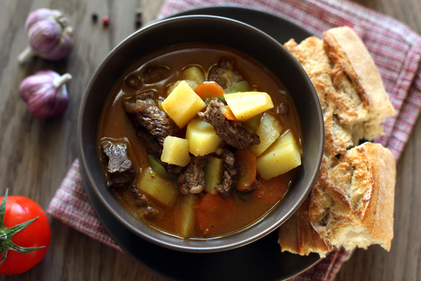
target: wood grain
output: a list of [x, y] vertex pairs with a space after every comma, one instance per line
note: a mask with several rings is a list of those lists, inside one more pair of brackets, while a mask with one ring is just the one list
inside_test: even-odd
[[[69, 0], [65, 1], [53, 0], [2, 0], [0, 12], [0, 87], [0, 195], [8, 188], [10, 193], [27, 196], [33, 199], [46, 209], [72, 162], [77, 157], [76, 130], [79, 103], [84, 90], [91, 75], [107, 53], [123, 39], [135, 30], [135, 10], [139, 7], [139, 0], [122, 1], [112, 0]], [[398, 165], [398, 173], [395, 204], [395, 236], [390, 253], [377, 246], [373, 246], [366, 250], [356, 250], [350, 260], [343, 267], [335, 280], [341, 281], [354, 280], [421, 280], [421, 187], [421, 121], [418, 121]], [[49, 251], [43, 260], [35, 267], [26, 273], [14, 276], [0, 276], [0, 280], [131, 280], [164, 281], [162, 277], [150, 271], [128, 256], [98, 242], [56, 220], [51, 219], [52, 239]], [[72, 55], [66, 60], [53, 63], [36, 58], [23, 65], [19, 65], [16, 58], [25, 47], [27, 42], [23, 26], [27, 14], [34, 9], [43, 7], [55, 8], [63, 11], [68, 17], [75, 30], [74, 34], [76, 45]], [[70, 72], [74, 77], [68, 87], [70, 94], [70, 106], [64, 115], [60, 118], [49, 120], [40, 120], [32, 117], [28, 112], [24, 103], [19, 96], [19, 86], [24, 77], [43, 69], [53, 69], [60, 73]], [[420, 0], [355, 0], [360, 4], [391, 16], [405, 23], [415, 31], [421, 34], [421, 19], [419, 15], [421, 4]], [[143, 9], [143, 24], [154, 20], [165, 0], [142, 0], [140, 4]], [[100, 19], [107, 14], [111, 20], [110, 25], [104, 29]], [[95, 12], [100, 17], [97, 23], [92, 22], [91, 16]]]

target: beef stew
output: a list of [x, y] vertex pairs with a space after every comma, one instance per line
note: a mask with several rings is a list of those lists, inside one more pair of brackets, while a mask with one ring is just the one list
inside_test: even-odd
[[[98, 127], [98, 154], [107, 184], [113, 194], [126, 210], [142, 223], [169, 235], [186, 239], [207, 239], [230, 235], [247, 228], [258, 222], [279, 205], [296, 177], [298, 164], [293, 165], [280, 163], [277, 153], [282, 150], [283, 163], [301, 158], [301, 138], [300, 123], [293, 103], [284, 85], [259, 63], [253, 59], [235, 50], [223, 46], [206, 44], [188, 44], [169, 47], [141, 60], [118, 81], [106, 101]], [[256, 107], [253, 103], [264, 101], [259, 113], [238, 112], [244, 107], [242, 100], [252, 99], [252, 111]], [[274, 171], [273, 166], [284, 169]], [[194, 114], [187, 115], [192, 107]], [[202, 85], [206, 90], [198, 91]]]

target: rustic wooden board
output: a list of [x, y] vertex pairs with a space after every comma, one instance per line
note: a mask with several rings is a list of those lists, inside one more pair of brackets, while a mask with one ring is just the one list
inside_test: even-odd
[[[77, 157], [76, 126], [79, 105], [83, 92], [92, 73], [107, 53], [123, 39], [135, 30], [135, 10], [139, 7], [139, 1], [95, 0], [69, 0], [65, 1], [49, 0], [3, 0], [0, 11], [0, 90], [0, 194], [4, 194], [5, 189], [9, 188], [10, 194], [23, 195], [33, 199], [46, 209], [72, 162]], [[398, 176], [396, 190], [395, 225], [395, 236], [390, 254], [377, 246], [373, 246], [366, 250], [356, 250], [351, 259], [343, 266], [336, 280], [421, 280], [421, 187], [421, 122], [418, 121], [398, 165]], [[128, 256], [102, 244], [51, 218], [52, 239], [49, 251], [41, 263], [26, 273], [14, 276], [0, 276], [0, 280], [134, 280], [160, 281], [164, 279], [144, 267]], [[23, 25], [27, 14], [34, 9], [42, 7], [56, 8], [64, 11], [75, 30], [74, 34], [76, 45], [72, 54], [67, 60], [53, 63], [36, 58], [23, 65], [18, 64], [16, 58], [26, 45], [26, 38]], [[19, 86], [23, 78], [43, 69], [53, 69], [60, 73], [70, 72], [74, 78], [68, 85], [70, 96], [70, 106], [64, 115], [60, 118], [49, 120], [41, 120], [31, 117], [19, 96]], [[420, 0], [357, 0], [360, 4], [392, 16], [404, 22], [421, 34], [421, 19], [419, 15], [421, 4]], [[143, 9], [143, 23], [154, 20], [165, 0], [142, 0], [140, 4]], [[102, 27], [100, 18], [106, 14], [112, 20], [107, 28]], [[91, 19], [92, 13], [97, 13], [100, 19], [94, 24]]]

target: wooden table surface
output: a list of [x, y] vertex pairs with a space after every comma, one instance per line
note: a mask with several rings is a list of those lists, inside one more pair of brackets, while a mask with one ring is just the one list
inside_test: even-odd
[[[143, 0], [139, 5], [139, 0], [122, 1], [112, 0], [72, 0], [62, 1], [40, 0], [2, 0], [0, 12], [0, 156], [0, 196], [9, 188], [9, 194], [27, 196], [39, 203], [45, 210], [77, 154], [76, 127], [79, 103], [85, 87], [92, 73], [108, 52], [123, 39], [135, 30], [135, 10], [141, 5], [143, 9], [143, 23], [154, 20], [165, 0]], [[421, 280], [421, 154], [421, 121], [418, 121], [397, 166], [398, 170], [395, 205], [395, 236], [390, 253], [377, 246], [372, 246], [367, 250], [357, 249], [338, 274], [336, 280]], [[50, 248], [43, 260], [32, 269], [23, 274], [12, 276], [0, 276], [0, 280], [131, 280], [163, 281], [162, 277], [150, 271], [128, 256], [100, 243], [50, 217], [52, 236]], [[25, 47], [27, 42], [23, 26], [27, 14], [34, 9], [43, 7], [55, 8], [64, 11], [75, 30], [75, 49], [67, 60], [54, 63], [37, 58], [24, 65], [18, 65], [16, 58]], [[70, 107], [62, 117], [49, 120], [36, 119], [29, 114], [25, 104], [19, 97], [19, 85], [24, 78], [42, 69], [53, 69], [60, 73], [70, 72], [74, 78], [68, 85], [70, 96]], [[421, 33], [421, 0], [356, 0], [360, 4], [391, 16], [407, 24], [416, 32]], [[100, 22], [103, 15], [108, 15], [111, 20], [109, 27], [104, 28]], [[93, 13], [98, 13], [99, 20], [95, 25], [90, 18]]]

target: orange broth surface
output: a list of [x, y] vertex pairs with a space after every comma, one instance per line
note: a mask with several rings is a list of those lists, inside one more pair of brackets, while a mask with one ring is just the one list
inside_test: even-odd
[[[99, 158], [105, 175], [106, 171], [106, 166], [100, 146], [101, 141], [105, 138], [120, 140], [124, 139], [128, 144], [128, 156], [132, 162], [137, 174], [135, 181], [138, 181], [142, 170], [150, 166], [146, 147], [137, 136], [124, 110], [123, 104], [124, 100], [146, 90], [154, 90], [165, 99], [168, 86], [181, 79], [181, 73], [184, 68], [191, 65], [200, 65], [206, 72], [222, 58], [234, 61], [235, 68], [256, 91], [267, 92], [271, 97], [275, 107], [270, 110], [280, 121], [284, 131], [291, 130], [299, 145], [301, 146], [301, 134], [298, 116], [289, 94], [283, 84], [258, 62], [243, 54], [223, 46], [192, 44], [179, 46], [169, 47], [139, 61], [118, 80], [107, 98], [99, 121], [97, 138]], [[287, 173], [267, 181], [263, 180], [258, 174], [256, 187], [253, 191], [245, 193], [233, 191], [231, 195], [223, 205], [222, 210], [214, 212], [207, 220], [212, 220], [206, 234], [195, 225], [196, 233], [188, 239], [204, 239], [215, 238], [232, 234], [245, 229], [261, 220], [280, 203], [294, 180], [299, 169], [295, 169]], [[129, 188], [122, 191], [111, 190], [114, 195], [127, 211], [140, 221], [154, 229], [179, 238], [180, 224], [180, 214], [182, 194], [178, 193], [177, 202], [171, 207], [166, 209], [158, 204], [155, 205], [160, 211], [158, 218], [148, 220], [136, 204], [135, 199]], [[142, 73], [150, 66], [165, 66], [171, 70], [169, 78], [154, 84], [146, 84], [139, 80], [135, 87], [127, 85], [126, 80], [135, 77], [142, 77]], [[284, 115], [279, 114], [279, 107], [281, 106], [288, 106], [288, 114]], [[201, 219], [199, 202], [194, 208], [198, 220]]]

